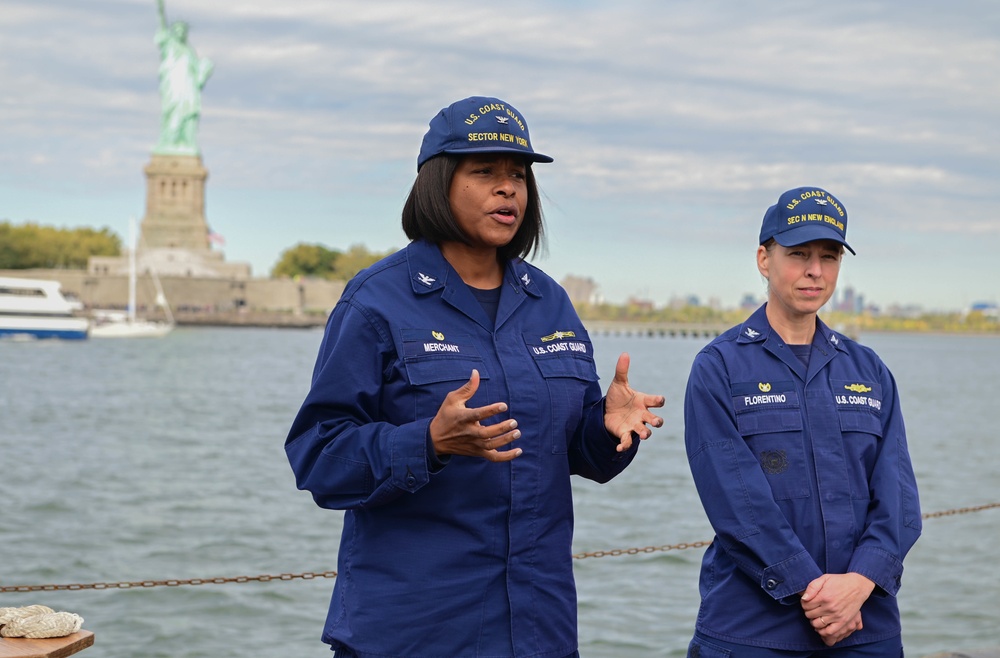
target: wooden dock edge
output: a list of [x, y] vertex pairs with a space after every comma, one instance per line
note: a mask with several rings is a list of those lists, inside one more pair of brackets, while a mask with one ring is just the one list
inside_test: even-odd
[[0, 638], [0, 658], [63, 658], [74, 654], [94, 644], [94, 632], [82, 630], [76, 633], [60, 638], [35, 639], [21, 638]]

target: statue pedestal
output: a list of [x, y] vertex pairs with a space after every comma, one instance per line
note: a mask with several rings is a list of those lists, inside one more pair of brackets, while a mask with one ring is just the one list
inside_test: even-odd
[[205, 215], [205, 184], [208, 174], [198, 155], [169, 155], [153, 154], [150, 162], [144, 169], [147, 180], [146, 214], [141, 223], [142, 247], [150, 249], [161, 248], [182, 249], [194, 252], [209, 253], [211, 249]]
[[[252, 278], [249, 263], [226, 263], [222, 253], [211, 248], [205, 216], [205, 185], [208, 174], [198, 155], [154, 154], [144, 170], [147, 180], [146, 213], [141, 223], [141, 237], [136, 250], [136, 270], [140, 277], [155, 272], [159, 277], [214, 278], [245, 280]], [[88, 273], [92, 276], [126, 277], [131, 269], [128, 257], [92, 257], [88, 260]]]

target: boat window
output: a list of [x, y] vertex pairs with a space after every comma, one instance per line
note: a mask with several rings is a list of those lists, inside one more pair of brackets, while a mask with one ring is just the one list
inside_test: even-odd
[[46, 297], [44, 290], [37, 288], [16, 288], [0, 287], [0, 295], [28, 297]]

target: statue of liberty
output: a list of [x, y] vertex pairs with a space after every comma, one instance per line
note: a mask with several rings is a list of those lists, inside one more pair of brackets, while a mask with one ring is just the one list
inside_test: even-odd
[[187, 41], [188, 25], [178, 20], [168, 26], [164, 8], [163, 0], [158, 0], [159, 26], [154, 39], [160, 50], [159, 82], [162, 108], [159, 140], [153, 152], [157, 154], [176, 155], [199, 155], [196, 140], [196, 131], [201, 108], [201, 90], [214, 69], [211, 61], [206, 58], [199, 58]]

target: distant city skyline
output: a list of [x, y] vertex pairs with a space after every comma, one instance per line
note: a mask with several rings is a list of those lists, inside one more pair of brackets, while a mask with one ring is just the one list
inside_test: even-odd
[[[619, 303], [635, 295], [662, 302], [691, 293], [735, 307], [744, 295], [763, 293], [753, 258], [760, 218], [782, 191], [805, 184], [823, 187], [838, 196], [848, 209], [848, 239], [859, 255], [846, 257], [839, 285], [854, 287], [879, 306], [917, 304], [929, 310], [961, 310], [975, 303], [1000, 301], [1000, 151], [1000, 121], [1000, 5], [990, 0], [959, 0], [946, 6], [932, 0], [883, 5], [854, 0], [789, 7], [759, 0], [733, 4], [639, 0], [616, 3], [511, 0], [504, 15], [525, 16], [497, 39], [495, 7], [441, 0], [311, 2], [250, 0], [237, 4], [168, 0], [167, 18], [189, 22], [191, 44], [215, 66], [204, 92], [199, 144], [208, 173], [206, 218], [212, 231], [224, 237], [226, 259], [250, 263], [256, 276], [266, 276], [283, 250], [303, 241], [344, 250], [357, 243], [377, 252], [406, 245], [398, 217], [415, 173], [416, 153], [430, 117], [453, 100], [472, 95], [499, 95], [525, 114], [535, 147], [556, 159], [536, 167], [547, 220], [548, 254], [533, 261], [558, 280], [570, 274], [595, 277], [606, 299]], [[8, 66], [0, 66], [5, 130], [0, 145], [0, 219], [60, 226], [107, 227], [124, 236], [129, 215], [143, 216], [143, 169], [156, 142], [160, 107], [157, 81], [156, 12], [154, 0], [6, 0], [0, 25]]]

